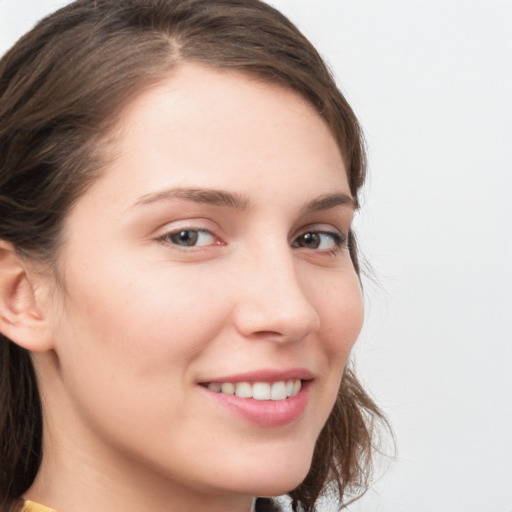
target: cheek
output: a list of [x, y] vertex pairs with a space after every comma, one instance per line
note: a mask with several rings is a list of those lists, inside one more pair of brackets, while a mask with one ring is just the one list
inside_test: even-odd
[[319, 312], [321, 323], [325, 350], [334, 361], [346, 360], [359, 335], [363, 324], [364, 314], [362, 295], [358, 278], [355, 272], [342, 276], [342, 279], [332, 280], [327, 290], [319, 298]]
[[[151, 292], [135, 283], [118, 282], [111, 280], [111, 286], [107, 291], [100, 284], [74, 288], [73, 297], [79, 297], [66, 303], [65, 326], [60, 329], [60, 345], [57, 350], [62, 357], [72, 356], [75, 363], [86, 358], [91, 368], [110, 368], [118, 375], [130, 373], [133, 379], [142, 376], [152, 375], [160, 367], [168, 367], [170, 361], [179, 369], [179, 364], [182, 359], [191, 357], [195, 351], [199, 351], [203, 338], [197, 333], [198, 325], [191, 308], [183, 305], [186, 300], [179, 300], [177, 296], [156, 286], [150, 287]], [[101, 293], [93, 293], [94, 289], [101, 290]]]
[[324, 401], [319, 401], [322, 405], [322, 411], [318, 413], [319, 423], [319, 428], [322, 428], [329, 415], [336, 400], [344, 371], [352, 349], [362, 328], [364, 316], [363, 302], [359, 280], [357, 275], [353, 270], [332, 275], [323, 286], [316, 289], [317, 308], [320, 318], [321, 328], [319, 337], [325, 372], [321, 392]]
[[[197, 355], [215, 334], [216, 324], [207, 320], [198, 322], [197, 308], [208, 310], [197, 303], [203, 299], [195, 293], [195, 300], [183, 293], [177, 293], [160, 280], [152, 280], [149, 274], [139, 275], [137, 281], [122, 277], [132, 275], [125, 267], [109, 275], [109, 288], [101, 283], [100, 272], [89, 279], [75, 274], [68, 279], [70, 285], [62, 307], [61, 319], [56, 329], [57, 352], [59, 359], [62, 384], [80, 423], [87, 425], [103, 439], [107, 439], [115, 446], [138, 446], [145, 442], [147, 428], [153, 429], [153, 437], [163, 441], [168, 438], [169, 433], [188, 421], [186, 416], [188, 395], [185, 383], [190, 381], [190, 370]], [[150, 442], [144, 450], [152, 451]]]
[[154, 390], [166, 390], [179, 404], [183, 399], [183, 383], [191, 381], [195, 362], [223, 328], [226, 321], [222, 300], [211, 301], [215, 289], [218, 296], [219, 285], [202, 278], [201, 283], [193, 283], [195, 272], [176, 272], [175, 268], [156, 264], [144, 266], [131, 262], [108, 265], [97, 260], [92, 272], [69, 272], [67, 278], [68, 292], [64, 298], [62, 321], [57, 330], [58, 340], [57, 350], [67, 385], [82, 397], [92, 388], [104, 401], [102, 410], [113, 406], [107, 402], [114, 397], [117, 409], [122, 410], [123, 404], [130, 408], [137, 404], [142, 406], [148, 416], [167, 414], [172, 402], [164, 402], [161, 394]]

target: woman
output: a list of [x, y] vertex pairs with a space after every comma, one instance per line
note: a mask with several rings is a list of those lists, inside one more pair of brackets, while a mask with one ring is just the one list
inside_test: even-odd
[[177, 510], [214, 511], [271, 510], [272, 500], [253, 498], [290, 493], [294, 510], [313, 510], [319, 495], [333, 484], [341, 502], [365, 489], [371, 453], [373, 421], [382, 417], [346, 365], [363, 320], [356, 244], [350, 225], [364, 178], [364, 155], [358, 123], [316, 51], [287, 19], [259, 0], [78, 0], [42, 21], [4, 56], [0, 65], [0, 191], [1, 473], [1, 510], [80, 512]]

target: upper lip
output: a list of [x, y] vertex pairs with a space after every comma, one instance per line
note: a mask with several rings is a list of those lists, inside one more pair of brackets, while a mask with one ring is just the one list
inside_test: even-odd
[[312, 372], [305, 368], [292, 368], [283, 370], [273, 369], [259, 369], [257, 370], [229, 375], [225, 375], [206, 380], [200, 381], [203, 383], [211, 383], [216, 382], [220, 383], [227, 382], [233, 383], [242, 382], [275, 382], [291, 380], [311, 380], [314, 376]]

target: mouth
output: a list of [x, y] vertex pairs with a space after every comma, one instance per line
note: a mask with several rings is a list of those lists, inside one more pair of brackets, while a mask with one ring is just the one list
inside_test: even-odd
[[259, 382], [212, 382], [203, 384], [210, 391], [226, 395], [234, 395], [240, 398], [267, 401], [282, 401], [296, 396], [300, 391], [302, 387], [302, 380], [298, 379], [290, 379], [273, 382], [267, 382], [263, 381]]
[[227, 410], [246, 421], [261, 427], [278, 427], [293, 424], [301, 418], [306, 410], [315, 376], [310, 371], [301, 369], [286, 371], [279, 371], [265, 370], [217, 378], [199, 383], [200, 387], [206, 392], [206, 396], [215, 404], [220, 405], [222, 409]]

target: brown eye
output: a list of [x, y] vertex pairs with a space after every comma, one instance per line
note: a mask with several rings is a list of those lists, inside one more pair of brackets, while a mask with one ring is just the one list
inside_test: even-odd
[[302, 234], [293, 241], [293, 247], [324, 250], [334, 250], [345, 245], [346, 237], [338, 232], [316, 231], [311, 231]]
[[302, 235], [296, 239], [296, 243], [298, 247], [302, 247], [314, 249], [318, 248], [320, 246], [321, 238], [319, 233], [314, 232], [310, 232]]

